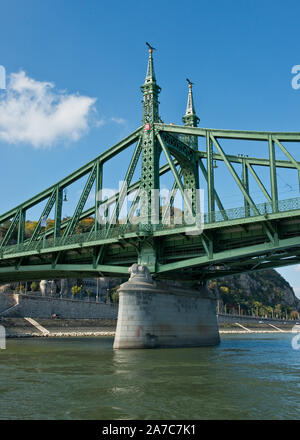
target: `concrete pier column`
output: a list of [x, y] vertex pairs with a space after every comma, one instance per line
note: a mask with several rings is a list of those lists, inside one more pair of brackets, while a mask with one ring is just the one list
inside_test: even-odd
[[188, 288], [177, 283], [159, 282], [153, 281], [147, 267], [135, 264], [128, 270], [131, 274], [129, 281], [121, 285], [119, 291], [119, 306], [117, 328], [114, 343], [114, 349], [131, 348], [185, 347], [216, 345], [220, 342], [216, 313], [216, 298], [209, 290], [203, 287], [198, 290]]

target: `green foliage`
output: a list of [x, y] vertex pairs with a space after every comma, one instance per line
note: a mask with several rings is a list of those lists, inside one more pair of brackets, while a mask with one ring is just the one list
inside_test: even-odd
[[20, 286], [16, 286], [15, 291], [17, 293], [25, 293], [25, 286], [21, 285]]
[[293, 319], [299, 319], [299, 314], [296, 310], [292, 310], [290, 313], [290, 318]]
[[31, 291], [32, 291], [34, 292], [39, 290], [39, 286], [37, 282], [33, 281], [30, 286]]
[[73, 285], [71, 289], [72, 295], [76, 295], [80, 293], [82, 289], [82, 286]]
[[286, 289], [291, 289], [287, 281], [282, 278], [279, 273], [274, 270], [268, 269], [245, 275], [235, 275], [230, 277], [214, 279], [209, 281], [208, 287], [216, 292], [227, 311], [231, 310], [235, 312], [240, 309], [241, 313], [247, 315], [251, 315], [284, 318], [294, 317], [291, 319], [299, 319], [297, 309], [300, 309], [300, 304], [296, 297], [292, 308], [287, 302], [286, 297]]
[[119, 295], [118, 290], [120, 286], [117, 286], [109, 290], [106, 296], [106, 301], [110, 301], [112, 303], [118, 303], [119, 301]]

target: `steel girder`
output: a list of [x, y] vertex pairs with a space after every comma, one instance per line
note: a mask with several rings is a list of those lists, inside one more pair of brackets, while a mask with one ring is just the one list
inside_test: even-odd
[[[300, 164], [284, 144], [290, 142], [300, 141], [300, 133], [278, 133], [222, 130], [162, 124], [158, 115], [158, 96], [160, 89], [153, 78], [144, 83], [144, 129], [140, 128], [119, 143], [64, 179], [29, 200], [0, 216], [0, 224], [10, 221], [0, 245], [0, 280], [6, 280], [10, 277], [39, 277], [47, 272], [47, 278], [55, 277], [59, 274], [91, 274], [100, 273], [125, 275], [130, 264], [139, 258], [148, 265], [155, 276], [167, 278], [186, 275], [192, 279], [205, 279], [259, 268], [284, 266], [300, 260], [300, 198], [283, 201], [278, 200], [277, 168], [297, 170], [300, 184]], [[151, 224], [151, 204], [144, 205], [140, 199], [140, 190], [144, 189], [149, 193], [153, 189], [159, 189], [159, 177], [170, 170], [174, 178], [173, 192], [179, 189], [190, 211], [195, 213], [195, 192], [199, 187], [199, 174], [207, 183], [208, 212], [204, 217], [203, 235], [188, 237], [194, 226], [180, 225], [164, 225], [165, 214], [153, 228]], [[102, 188], [103, 164], [136, 142], [136, 148], [125, 177], [128, 190], [122, 187], [121, 191], [106, 201], [100, 200], [96, 197], [94, 206], [84, 211], [84, 206], [93, 184], [97, 194]], [[226, 210], [215, 186], [214, 161], [224, 163], [244, 200], [244, 206], [236, 209]], [[222, 139], [263, 141], [268, 147], [269, 158], [243, 157], [227, 154], [222, 146]], [[61, 219], [63, 191], [66, 187], [87, 174], [88, 177], [73, 216], [66, 222]], [[148, 228], [132, 225], [113, 225], [113, 219], [117, 219], [125, 196], [133, 191], [137, 192], [127, 219], [131, 219], [135, 209], [140, 205], [142, 218], [148, 221]], [[102, 229], [96, 221], [88, 234], [76, 234], [76, 226], [80, 220], [96, 214], [100, 205], [104, 203], [115, 206], [107, 229]], [[24, 241], [26, 210], [46, 200], [45, 204], [31, 238]], [[257, 205], [252, 196], [249, 184], [249, 172], [267, 200], [265, 204]], [[258, 166], [268, 168], [270, 179], [270, 193], [254, 169]], [[41, 225], [43, 219], [48, 217], [55, 204], [54, 227], [42, 232]], [[142, 157], [141, 179], [131, 185], [132, 177], [141, 153]], [[169, 163], [159, 170], [159, 158], [163, 150]], [[277, 160], [275, 146], [283, 152], [288, 160]], [[206, 142], [206, 150], [197, 149], [199, 136]], [[238, 176], [232, 164], [241, 164], [243, 177]], [[17, 232], [17, 244], [11, 244], [12, 235]], [[193, 192], [190, 201], [186, 196], [186, 188]], [[206, 167], [202, 160], [208, 161]]]

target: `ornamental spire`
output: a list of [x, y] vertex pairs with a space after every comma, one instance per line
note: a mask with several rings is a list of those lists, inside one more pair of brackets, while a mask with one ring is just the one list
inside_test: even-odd
[[185, 116], [182, 118], [185, 125], [188, 126], [194, 126], [194, 127], [198, 126], [198, 124], [200, 120], [197, 116], [195, 110], [193, 96], [192, 87], [193, 83], [187, 78], [188, 86], [189, 87], [188, 92], [188, 97], [186, 111]]
[[153, 62], [152, 53], [155, 48], [151, 46], [147, 41], [146, 44], [149, 49], [149, 56], [146, 76], [145, 81], [141, 89], [144, 95], [143, 100], [143, 124], [150, 124], [151, 128], [153, 123], [161, 122], [159, 115], [159, 105], [158, 96], [161, 90], [161, 88], [157, 85], [154, 71], [154, 67]]
[[152, 53], [155, 48], [151, 46], [147, 41], [146, 44], [148, 46], [149, 50], [149, 56], [147, 70], [146, 76], [145, 83], [154, 82], [156, 82], [156, 80], [154, 68]]
[[187, 78], [189, 90], [188, 93], [188, 98], [186, 111], [186, 115], [196, 114], [195, 113], [194, 104], [193, 100], [192, 87], [193, 83]]

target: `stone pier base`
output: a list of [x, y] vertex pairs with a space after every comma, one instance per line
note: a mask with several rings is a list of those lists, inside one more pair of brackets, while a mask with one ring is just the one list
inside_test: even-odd
[[131, 276], [129, 281], [121, 285], [119, 291], [119, 306], [117, 328], [114, 343], [114, 349], [131, 348], [185, 347], [216, 345], [220, 342], [216, 313], [216, 298], [204, 287], [199, 290], [190, 289], [180, 285], [162, 282], [153, 282], [147, 267], [135, 264], [130, 268]]

